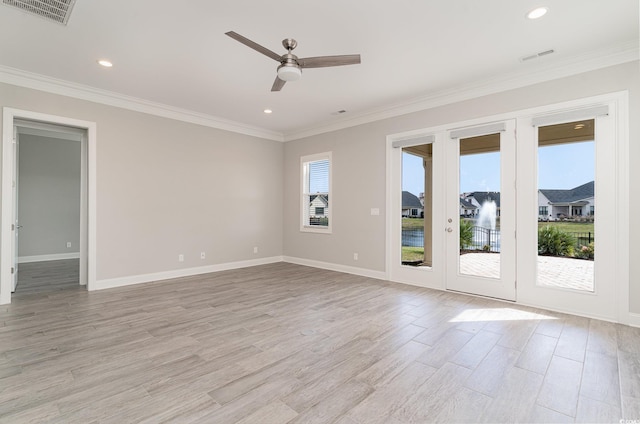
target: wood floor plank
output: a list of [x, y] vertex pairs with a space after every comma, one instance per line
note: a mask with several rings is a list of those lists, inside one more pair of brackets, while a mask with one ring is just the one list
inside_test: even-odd
[[360, 403], [349, 411], [347, 415], [357, 422], [364, 424], [384, 424], [391, 421], [393, 413], [406, 403], [413, 393], [419, 388], [435, 373], [436, 369], [427, 365], [417, 362], [413, 362], [403, 370], [384, 386], [375, 389], [375, 391]]
[[492, 401], [482, 412], [482, 422], [491, 423], [505, 423], [528, 422], [535, 406], [536, 397], [542, 385], [543, 379], [541, 375], [516, 367], [511, 367], [505, 372], [503, 380]]
[[546, 372], [556, 347], [558, 339], [556, 338], [536, 333], [530, 337], [515, 366], [544, 375]]
[[551, 361], [542, 386], [538, 395], [537, 404], [569, 416], [575, 417], [579, 394], [583, 363], [555, 355]]
[[273, 264], [91, 292], [75, 285], [61, 288], [77, 270], [77, 260], [58, 264], [59, 276], [47, 271], [31, 278], [41, 287], [15, 293], [11, 304], [0, 307], [0, 423], [52, 422], [94, 424], [129, 422], [229, 423], [334, 422], [341, 424], [398, 424], [436, 422], [592, 422], [634, 420], [640, 416], [640, 329], [448, 292], [401, 285], [364, 277], [284, 263]]
[[502, 387], [505, 375], [513, 366], [521, 353], [515, 350], [496, 345], [492, 349], [465, 382], [465, 386], [471, 389], [490, 396], [495, 397], [499, 389]]
[[580, 390], [581, 397], [585, 397], [594, 400], [606, 403], [615, 407], [619, 410], [621, 405], [620, 380], [617, 357], [602, 353], [599, 353], [587, 350], [584, 364]]

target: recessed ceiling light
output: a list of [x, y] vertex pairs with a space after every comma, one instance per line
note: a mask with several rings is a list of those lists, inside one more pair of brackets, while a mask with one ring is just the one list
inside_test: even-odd
[[273, 111], [270, 109], [264, 109], [263, 113], [264, 112], [266, 114], [271, 114]]
[[109, 62], [111, 61], [104, 59], [100, 59], [102, 60], [98, 60], [97, 63], [104, 67], [108, 67], [109, 68], [113, 66], [112, 62]]
[[549, 10], [545, 7], [539, 7], [534, 9], [527, 13], [527, 18], [532, 20], [540, 18], [545, 15], [548, 11]]

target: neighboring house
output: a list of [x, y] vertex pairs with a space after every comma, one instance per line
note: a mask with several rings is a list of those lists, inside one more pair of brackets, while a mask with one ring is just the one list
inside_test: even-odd
[[[468, 202], [477, 208], [475, 213], [477, 214], [484, 203], [487, 202], [492, 201], [496, 203], [496, 216], [500, 216], [500, 192], [478, 192], [464, 193], [463, 192], [462, 199]], [[462, 204], [461, 206], [461, 212], [462, 210]]]
[[542, 189], [538, 190], [538, 216], [540, 220], [553, 220], [562, 217], [591, 216], [595, 215], [594, 187], [594, 181], [592, 181], [571, 189]]
[[413, 194], [407, 191], [402, 191], [402, 217], [410, 217], [415, 218], [424, 217], [424, 210], [419, 198]]
[[460, 216], [463, 217], [468, 217], [466, 216], [472, 217], [476, 215], [477, 213], [478, 207], [469, 201], [466, 200], [462, 198], [460, 198]]
[[323, 194], [321, 195], [310, 195], [309, 214], [309, 218], [321, 218], [328, 217], [329, 210], [328, 209], [328, 196]]

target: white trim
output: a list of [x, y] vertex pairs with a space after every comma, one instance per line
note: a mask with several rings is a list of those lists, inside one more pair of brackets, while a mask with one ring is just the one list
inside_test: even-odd
[[0, 82], [88, 101], [134, 111], [209, 127], [280, 142], [285, 140], [281, 133], [226, 119], [150, 101], [68, 81], [0, 65]]
[[634, 320], [634, 316], [639, 318], [640, 315], [631, 313], [630, 302], [630, 258], [629, 251], [630, 241], [629, 230], [630, 216], [629, 205], [630, 193], [629, 184], [630, 180], [629, 171], [630, 162], [629, 155], [630, 144], [629, 135], [629, 92], [622, 92], [615, 96], [616, 115], [618, 120], [616, 123], [617, 139], [616, 177], [618, 190], [616, 194], [618, 204], [616, 220], [616, 235], [618, 246], [622, 249], [616, 256], [616, 269], [615, 278], [621, 282], [617, 289], [618, 315], [618, 321], [626, 324], [640, 327], [640, 320]]
[[2, 203], [0, 217], [0, 304], [7, 304], [11, 302], [11, 265], [13, 261], [11, 245], [12, 233], [11, 228], [13, 208], [12, 191], [13, 169], [14, 165], [11, 153], [13, 137], [14, 119], [32, 120], [59, 125], [85, 129], [87, 133], [86, 147], [87, 151], [86, 166], [87, 164], [86, 199], [87, 203], [86, 208], [87, 226], [81, 225], [81, 247], [86, 239], [86, 248], [81, 250], [81, 256], [86, 254], [86, 261], [81, 257], [81, 279], [86, 269], [88, 289], [92, 289], [96, 279], [96, 212], [97, 208], [96, 197], [97, 181], [96, 161], [97, 127], [95, 122], [86, 121], [36, 112], [21, 110], [8, 107], [3, 107], [2, 170]]
[[363, 268], [349, 266], [325, 262], [302, 258], [287, 256], [283, 256], [282, 261], [285, 262], [300, 265], [350, 274], [387, 281], [386, 274], [384, 271], [376, 271]]
[[534, 69], [530, 66], [523, 65], [522, 70], [512, 73], [436, 91], [399, 103], [357, 113], [343, 120], [320, 123], [284, 133], [270, 130], [202, 113], [196, 112], [100, 89], [5, 66], [0, 66], [0, 82], [126, 109], [214, 128], [281, 142], [297, 140], [302, 138], [351, 127], [488, 95], [634, 61], [640, 58], [637, 39], [580, 55], [573, 56], [549, 66], [540, 66]]
[[628, 315], [626, 324], [631, 326], [640, 328], [640, 314], [633, 313], [629, 313]]
[[90, 291], [97, 290], [101, 290], [151, 282], [211, 273], [274, 263], [281, 262], [283, 260], [281, 256], [272, 257], [224, 263], [198, 267], [179, 269], [168, 271], [122, 277], [100, 280], [96, 281], [94, 287], [89, 289]]
[[18, 263], [28, 263], [50, 261], [62, 260], [73, 259], [80, 259], [80, 252], [70, 252], [72, 253], [51, 254], [30, 256], [26, 256], [18, 257]]
[[393, 105], [388, 105], [381, 108], [366, 111], [353, 115], [338, 122], [330, 121], [284, 133], [284, 142], [292, 141], [320, 134], [343, 129], [390, 118], [489, 95], [600, 69], [638, 60], [640, 57], [637, 39], [614, 46], [571, 57], [557, 63], [551, 67], [540, 67], [533, 70], [528, 67], [520, 71], [450, 88], [435, 91], [419, 97]]

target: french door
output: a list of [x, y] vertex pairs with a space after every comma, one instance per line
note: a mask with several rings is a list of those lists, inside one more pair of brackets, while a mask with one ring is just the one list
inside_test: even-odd
[[628, 142], [625, 131], [627, 101], [624, 93], [603, 96], [517, 112], [486, 122], [478, 120], [389, 136], [387, 153], [388, 185], [388, 241], [387, 269], [391, 280], [423, 286], [487, 296], [550, 309], [613, 320], [627, 307], [628, 279], [628, 236], [626, 230], [629, 225], [627, 183]]
[[515, 180], [516, 145], [515, 140], [515, 120], [501, 122], [450, 131], [446, 133], [445, 146], [447, 167], [445, 182], [446, 221], [444, 225], [446, 260], [446, 289], [515, 301], [516, 265], [515, 227], [516, 223]]

